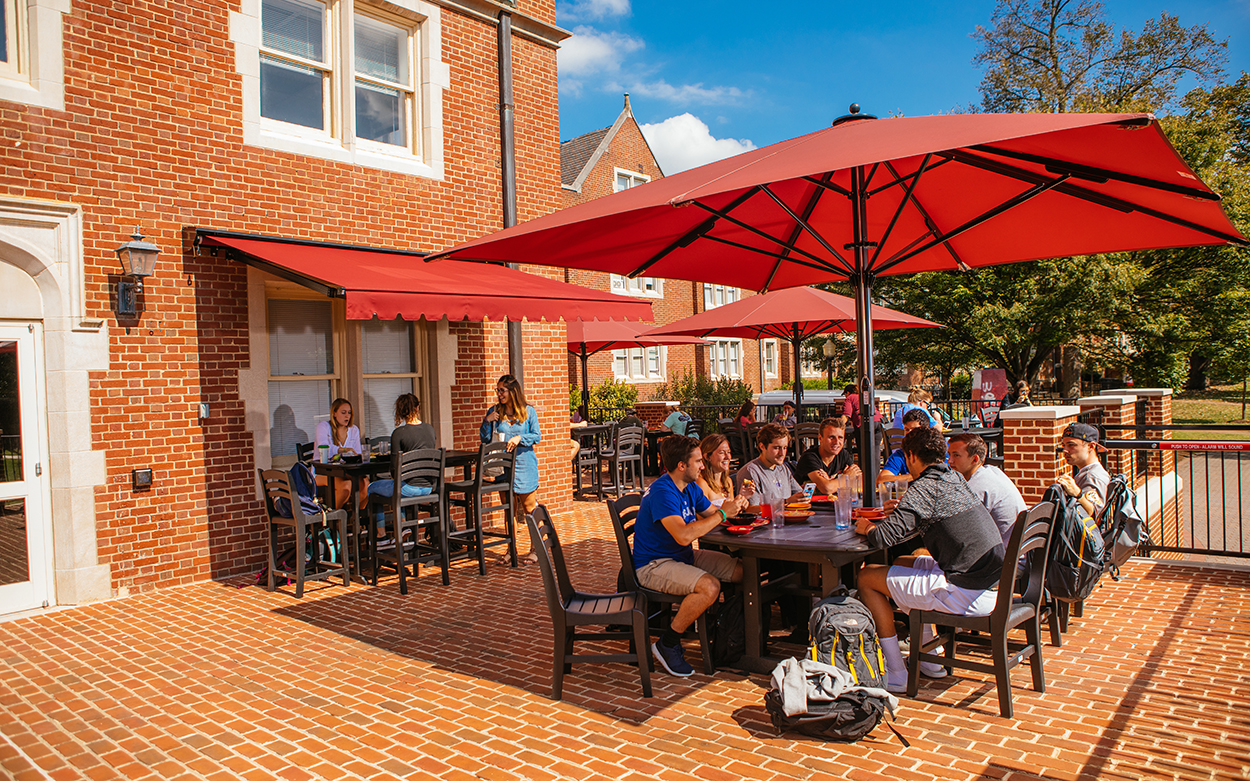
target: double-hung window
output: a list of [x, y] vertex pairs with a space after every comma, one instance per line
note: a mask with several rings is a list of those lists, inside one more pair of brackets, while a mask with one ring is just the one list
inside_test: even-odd
[[663, 280], [659, 278], [647, 277], [630, 278], [618, 275], [610, 275], [612, 293], [641, 297], [663, 298]]
[[355, 20], [355, 131], [358, 139], [409, 149], [413, 147], [412, 129], [415, 109], [412, 62], [414, 53], [413, 35], [409, 29], [358, 14]]
[[721, 285], [703, 284], [704, 306], [704, 311], [709, 310], [738, 300], [738, 289], [730, 286]]
[[763, 357], [763, 364], [765, 377], [774, 378], [778, 376], [778, 342], [775, 338], [761, 341]]
[[336, 361], [332, 304], [329, 300], [269, 298], [268, 303], [270, 447], [272, 456], [295, 455], [296, 443], [313, 442], [317, 423], [330, 419], [330, 405], [337, 392], [339, 373]]
[[7, 76], [18, 76], [23, 70], [21, 63], [21, 54], [23, 49], [21, 16], [24, 12], [26, 3], [15, 0], [0, 0], [0, 74]]
[[614, 376], [619, 380], [640, 382], [663, 381], [666, 376], [665, 372], [666, 354], [665, 348], [660, 346], [645, 348], [632, 348], [613, 351]]
[[414, 324], [403, 320], [381, 321], [375, 319], [361, 323], [362, 407], [357, 419], [363, 436], [370, 438], [389, 434], [394, 427], [394, 403], [401, 394], [417, 393], [420, 380], [419, 364], [414, 335]]
[[318, 0], [262, 0], [261, 13], [260, 96], [261, 114], [264, 118], [311, 130], [330, 132], [332, 123], [331, 106], [333, 64], [331, 60], [331, 14], [327, 4]]
[[74, 4], [63, 0], [0, 0], [0, 101], [64, 111], [64, 97], [66, 48], [63, 39], [63, 29], [72, 28], [64, 19], [72, 14]]
[[713, 340], [713, 344], [708, 347], [708, 353], [710, 357], [710, 375], [714, 378], [741, 378], [741, 361], [742, 345], [741, 340], [734, 339], [732, 340]]

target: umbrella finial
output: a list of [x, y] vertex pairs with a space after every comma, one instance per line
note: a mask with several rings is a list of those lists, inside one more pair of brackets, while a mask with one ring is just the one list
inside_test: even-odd
[[849, 107], [849, 113], [853, 115], [860, 113], [860, 107], [858, 103], [852, 103]]
[[832, 126], [836, 126], [843, 123], [856, 120], [873, 119], [878, 118], [874, 115], [861, 113], [861, 106], [857, 103], [852, 103], [849, 107], [849, 113], [837, 118], [832, 122]]

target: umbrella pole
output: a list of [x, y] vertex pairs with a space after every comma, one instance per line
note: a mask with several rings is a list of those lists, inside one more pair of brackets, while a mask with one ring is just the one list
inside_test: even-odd
[[874, 428], [875, 403], [873, 353], [873, 333], [871, 315], [871, 299], [872, 275], [868, 267], [870, 246], [867, 229], [865, 172], [862, 166], [851, 170], [851, 197], [855, 258], [855, 274], [850, 280], [854, 289], [856, 310], [857, 352], [857, 367], [859, 379], [861, 423], [859, 435], [859, 458], [863, 484], [863, 507], [877, 507], [876, 483], [880, 467]]
[[803, 418], [802, 400], [803, 392], [803, 387], [801, 375], [800, 350], [802, 339], [798, 334], [797, 327], [792, 332], [791, 340], [793, 353], [794, 379], [794, 383], [793, 390], [796, 409], [795, 413], [796, 417], [796, 422], [801, 422]]
[[588, 383], [588, 374], [587, 370], [588, 358], [585, 342], [581, 342], [579, 355], [581, 368], [582, 400], [582, 419], [589, 423], [589, 413], [590, 393]]

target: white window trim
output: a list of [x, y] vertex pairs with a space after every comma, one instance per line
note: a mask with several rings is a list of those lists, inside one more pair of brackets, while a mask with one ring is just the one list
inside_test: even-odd
[[[778, 378], [779, 350], [779, 341], [776, 339], [761, 340], [764, 347], [764, 373], [766, 378]], [[768, 347], [772, 347], [771, 368], [768, 353]]]
[[72, 11], [72, 0], [18, 0], [18, 4], [25, 4], [25, 14], [18, 17], [19, 29], [16, 50], [18, 61], [18, 73], [8, 71], [0, 72], [0, 100], [64, 111], [64, 46], [62, 30], [64, 26], [62, 16]]
[[426, 0], [389, 0], [386, 6], [404, 10], [403, 18], [416, 24], [420, 59], [417, 65], [415, 123], [412, 131], [420, 157], [406, 149], [386, 150], [386, 145], [355, 138], [352, 114], [341, 107], [354, 105], [355, 73], [353, 62], [354, 32], [353, 23], [358, 5], [365, 15], [384, 13], [382, 8], [364, 0], [335, 0], [332, 22], [338, 25], [334, 39], [342, 39], [338, 50], [343, 53], [333, 74], [339, 93], [346, 96], [333, 107], [329, 125], [338, 129], [334, 139], [327, 133], [262, 119], [260, 112], [260, 80], [261, 0], [242, 0], [240, 12], [230, 12], [230, 39], [235, 43], [236, 69], [242, 80], [242, 127], [244, 144], [443, 181], [445, 170], [444, 155], [443, 92], [451, 87], [450, 66], [441, 59], [441, 9]]
[[[652, 348], [629, 348], [612, 351], [612, 372], [616, 381], [634, 384], [664, 382], [667, 378], [667, 349], [663, 346], [657, 346], [659, 357], [658, 372], [653, 373], [648, 370], [647, 352]], [[633, 364], [633, 359], [638, 354], [642, 355], [643, 369], [643, 375], [635, 376], [629, 373]], [[623, 353], [625, 358], [626, 374], [620, 374], [617, 369], [618, 360]]]
[[[660, 299], [664, 298], [663, 279], [656, 277], [639, 277], [631, 280], [624, 276], [615, 274], [610, 274], [610, 292], [615, 294], [641, 298]], [[635, 282], [641, 283], [643, 289], [630, 289], [629, 284]], [[655, 290], [646, 290], [646, 284], [649, 281], [654, 284]]]
[[637, 181], [630, 187], [651, 182], [651, 177], [640, 172], [627, 169], [623, 169], [614, 167], [613, 180], [613, 188], [614, 192], [620, 192], [619, 183], [619, 177], [623, 175]]
[[[735, 287], [726, 285], [715, 285], [707, 283], [703, 283], [703, 297], [704, 311], [708, 311], [741, 300], [739, 289]], [[708, 305], [709, 298], [715, 300], [715, 293], [718, 289], [722, 291], [722, 298], [726, 299], [723, 304], [716, 304]], [[728, 300], [732, 290], [733, 300]]]
[[[715, 379], [738, 379], [742, 378], [744, 356], [741, 339], [712, 339], [713, 344], [709, 348], [709, 376]], [[736, 374], [731, 372], [721, 373], [718, 370], [719, 357], [721, 345], [737, 344], [737, 352], [738, 370]], [[728, 358], [726, 357], [726, 369], [728, 369]]]

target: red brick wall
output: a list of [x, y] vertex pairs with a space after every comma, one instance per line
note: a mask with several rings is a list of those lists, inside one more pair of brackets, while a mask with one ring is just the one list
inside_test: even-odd
[[[93, 434], [96, 449], [107, 451], [108, 484], [96, 490], [99, 558], [112, 566], [114, 588], [136, 590], [240, 572], [256, 567], [261, 559], [261, 508], [255, 500], [255, 466], [237, 387], [237, 372], [249, 366], [244, 269], [220, 258], [195, 256], [184, 243], [184, 226], [202, 226], [307, 239], [425, 250], [442, 248], [501, 227], [495, 27], [442, 9], [443, 59], [451, 68], [451, 89], [444, 92], [445, 181], [435, 181], [246, 146], [242, 141], [242, 98], [227, 14], [239, 3], [175, 0], [134, 3], [76, 0], [65, 18], [65, 111], [1, 103], [0, 191], [9, 196], [75, 203], [83, 208], [87, 316], [106, 319], [110, 329], [111, 369], [91, 375]], [[519, 212], [521, 221], [552, 211], [559, 205], [558, 107], [554, 50], [514, 37]], [[117, 326], [109, 301], [117, 261], [114, 251], [136, 224], [163, 250], [155, 276], [145, 284], [146, 315], [128, 332]], [[493, 353], [487, 365], [457, 371], [457, 445], [473, 430], [499, 363], [493, 359], [500, 325], [457, 325], [470, 350]], [[554, 409], [567, 403], [560, 383], [542, 377], [530, 391], [535, 406]], [[539, 325], [527, 349], [537, 364], [550, 363], [554, 326]], [[156, 487], [148, 493], [130, 492], [130, 469], [153, 467]], [[196, 404], [204, 400], [213, 406], [208, 425], [197, 425]], [[554, 21], [552, 2], [536, 2], [525, 8]]]
[[1062, 431], [1068, 424], [1076, 421], [1076, 415], [1053, 419], [1004, 419], [1003, 443], [1005, 460], [1004, 470], [1019, 490], [1026, 504], [1031, 505], [1040, 501], [1045, 491], [1060, 475], [1072, 472], [1059, 452]]

